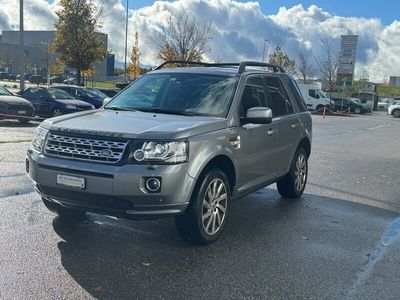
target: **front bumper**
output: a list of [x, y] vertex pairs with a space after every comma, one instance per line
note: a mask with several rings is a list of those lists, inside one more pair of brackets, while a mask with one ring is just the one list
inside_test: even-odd
[[[128, 164], [120, 166], [84, 162], [47, 157], [31, 149], [27, 151], [26, 162], [26, 170], [29, 176], [33, 181], [38, 192], [43, 198], [57, 203], [63, 206], [91, 212], [132, 219], [153, 219], [181, 214], [187, 209], [196, 181], [187, 174], [187, 164], [171, 165], [150, 165]], [[57, 174], [79, 177], [85, 179], [85, 189], [80, 189], [64, 186], [57, 184]], [[156, 193], [148, 193], [144, 187], [144, 181], [146, 177], [161, 177], [161, 190]]]

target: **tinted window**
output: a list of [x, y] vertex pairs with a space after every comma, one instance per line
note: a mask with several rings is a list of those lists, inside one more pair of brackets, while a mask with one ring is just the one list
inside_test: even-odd
[[[276, 77], [266, 77], [265, 80], [269, 95], [270, 95], [270, 107], [272, 110], [274, 118], [275, 117], [286, 115], [293, 112], [293, 108], [286, 94], [286, 92], [281, 84], [279, 79]], [[289, 105], [289, 110], [287, 109]]]
[[307, 109], [306, 105], [299, 88], [297, 84], [297, 82], [292, 79], [287, 81], [291, 89], [294, 99], [296, 102], [298, 106], [300, 111], [307, 111]]
[[53, 88], [49, 88], [47, 91], [51, 98], [56, 99], [73, 99], [73, 97], [69, 95], [66, 91], [59, 89]]
[[226, 76], [220, 76], [204, 74], [152, 74], [146, 75], [137, 80], [112, 100], [105, 108], [115, 107], [128, 108], [139, 110], [152, 111], [160, 110], [167, 111], [171, 113], [185, 113], [202, 115], [221, 116], [226, 116], [234, 89], [236, 81], [236, 77]]
[[240, 116], [245, 118], [247, 110], [253, 107], [269, 107], [267, 99], [262, 82], [262, 79], [259, 77], [252, 77], [247, 80], [242, 96], [240, 110]]
[[23, 92], [23, 97], [29, 100], [38, 100], [39, 98], [39, 96], [43, 95], [43, 91], [40, 89], [34, 88], [30, 88]]

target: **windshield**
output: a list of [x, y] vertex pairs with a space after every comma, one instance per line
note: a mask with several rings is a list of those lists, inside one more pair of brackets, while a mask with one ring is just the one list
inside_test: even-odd
[[102, 92], [96, 89], [90, 88], [92, 89], [85, 88], [84, 90], [85, 94], [86, 92], [89, 96], [102, 98], [106, 98], [109, 97]]
[[326, 94], [324, 92], [320, 90], [318, 90], [319, 93], [322, 98], [327, 98]]
[[54, 88], [51, 88], [47, 89], [48, 92], [51, 97], [51, 98], [56, 99], [74, 99], [73, 97], [68, 94], [68, 93], [63, 90]]
[[142, 77], [111, 101], [106, 107], [109, 109], [131, 109], [155, 112], [176, 113], [195, 115], [204, 115], [225, 117], [229, 108], [230, 100], [233, 93], [236, 81], [236, 77], [198, 74], [151, 74]]
[[0, 87], [0, 96], [1, 96], [8, 95], [6, 96], [12, 95], [7, 89], [1, 86]]

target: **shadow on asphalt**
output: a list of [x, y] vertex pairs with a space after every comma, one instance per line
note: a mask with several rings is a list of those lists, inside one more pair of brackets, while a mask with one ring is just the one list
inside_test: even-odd
[[36, 127], [38, 126], [40, 122], [38, 121], [31, 121], [28, 123], [22, 123], [16, 120], [1, 120], [0, 118], [0, 128], [3, 127]]
[[95, 298], [105, 299], [146, 298], [166, 298], [181, 299], [190, 297], [211, 298], [241, 298], [245, 297], [260, 298], [284, 298], [288, 295], [295, 295], [299, 298], [339, 298], [342, 286], [349, 284], [360, 267], [367, 261], [369, 253], [379, 239], [387, 224], [396, 215], [391, 212], [364, 205], [333, 198], [322, 197], [308, 194], [295, 201], [281, 199], [275, 190], [264, 189], [233, 203], [229, 223], [219, 242], [205, 247], [194, 247], [179, 238], [172, 219], [153, 221], [133, 221], [88, 214], [85, 220], [74, 224], [66, 224], [56, 217], [53, 222], [54, 231], [63, 239], [58, 245], [63, 266], [79, 285]]

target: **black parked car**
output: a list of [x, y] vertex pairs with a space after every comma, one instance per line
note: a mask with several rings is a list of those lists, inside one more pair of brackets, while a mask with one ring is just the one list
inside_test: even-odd
[[[34, 108], [32, 104], [28, 101], [20, 97], [15, 96], [4, 87], [0, 86], [0, 119], [18, 119], [21, 123], [25, 123], [29, 122], [29, 118], [22, 118], [25, 117], [32, 117], [34, 113]], [[15, 116], [10, 118], [10, 115]]]
[[335, 103], [335, 109], [343, 111], [348, 109], [350, 108], [351, 113], [361, 114], [362, 113], [371, 113], [371, 109], [369, 106], [358, 103], [350, 99], [343, 97], [345, 98], [332, 98], [332, 99]]
[[87, 110], [94, 109], [94, 106], [86, 102], [79, 100], [75, 99], [66, 92], [60, 89], [50, 87], [52, 88], [34, 87], [36, 88], [28, 88], [24, 90], [20, 95], [32, 103], [35, 108], [35, 114], [42, 117], [53, 117], [65, 114]]
[[6, 72], [0, 72], [0, 80], [7, 80], [9, 81], [16, 80], [16, 76], [8, 73]]
[[37, 84], [45, 84], [47, 82], [46, 78], [40, 75], [31, 75], [28, 80], [30, 83]]
[[66, 92], [74, 98], [77, 99], [84, 101], [91, 104], [96, 108], [98, 108], [102, 107], [104, 99], [108, 96], [94, 89], [91, 89], [83, 87], [67, 85], [61, 85], [56, 87], [58, 88], [56, 89], [61, 89]]

